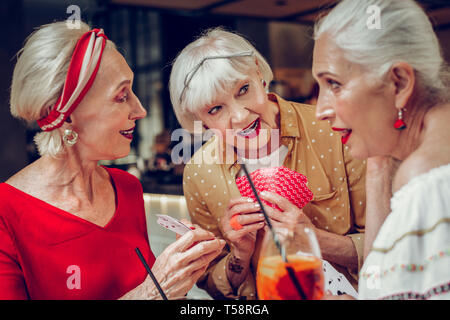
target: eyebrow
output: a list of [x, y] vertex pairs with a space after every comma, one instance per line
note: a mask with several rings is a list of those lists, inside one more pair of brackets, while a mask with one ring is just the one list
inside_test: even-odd
[[317, 78], [320, 78], [326, 75], [330, 75], [336, 77], [337, 75], [333, 73], [326, 71], [322, 71], [324, 72], [320, 72], [317, 74]]
[[126, 84], [131, 84], [131, 80], [130, 79], [126, 79], [126, 80], [121, 81], [117, 86], [114, 91], [118, 90], [120, 87]]

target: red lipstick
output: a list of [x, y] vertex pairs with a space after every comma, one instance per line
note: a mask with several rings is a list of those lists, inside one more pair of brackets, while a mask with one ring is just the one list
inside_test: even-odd
[[342, 144], [346, 144], [348, 141], [351, 135], [352, 131], [351, 129], [340, 128], [332, 127], [332, 130], [335, 131], [340, 132], [341, 136], [341, 140]]
[[243, 137], [247, 139], [251, 139], [258, 136], [260, 131], [261, 127], [260, 119], [258, 118], [246, 127], [239, 132], [238, 134]]
[[124, 130], [120, 131], [120, 134], [126, 138], [130, 140], [134, 139], [133, 138], [133, 134], [134, 130], [135, 127], [133, 127], [127, 130]]

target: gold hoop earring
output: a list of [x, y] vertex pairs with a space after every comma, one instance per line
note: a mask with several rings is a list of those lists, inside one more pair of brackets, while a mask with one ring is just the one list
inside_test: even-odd
[[70, 129], [66, 129], [64, 132], [63, 139], [64, 143], [70, 147], [71, 147], [76, 144], [78, 138], [78, 134], [74, 131]]

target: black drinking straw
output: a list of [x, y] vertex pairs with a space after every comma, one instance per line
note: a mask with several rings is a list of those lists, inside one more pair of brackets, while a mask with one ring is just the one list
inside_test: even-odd
[[139, 249], [139, 248], [136, 247], [135, 250], [139, 258], [150, 276], [158, 290], [163, 299], [164, 300], [168, 300], [168, 299], [158, 282], [147, 263], [146, 263], [145, 259]]
[[[259, 196], [248, 171], [245, 164], [242, 164], [242, 167], [248, 180], [252, 190], [258, 202], [264, 216], [266, 222], [272, 234], [275, 245], [279, 251], [281, 256], [284, 263], [288, 263], [284, 246], [282, 246], [276, 234], [273, 229], [273, 227], [268, 216], [266, 212]], [[285, 267], [291, 280], [293, 283], [299, 295], [303, 300], [307, 300], [306, 294], [304, 292], [297, 278], [296, 278], [294, 270], [289, 266], [285, 265]]]

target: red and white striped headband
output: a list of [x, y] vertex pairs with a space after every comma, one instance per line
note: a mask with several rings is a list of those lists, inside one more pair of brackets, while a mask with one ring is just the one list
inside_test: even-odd
[[43, 131], [51, 131], [60, 127], [75, 109], [89, 90], [92, 85], [100, 65], [101, 59], [107, 38], [102, 29], [93, 29], [82, 36], [77, 43], [71, 59], [63, 90], [63, 91], [49, 114], [43, 118], [36, 121]]

